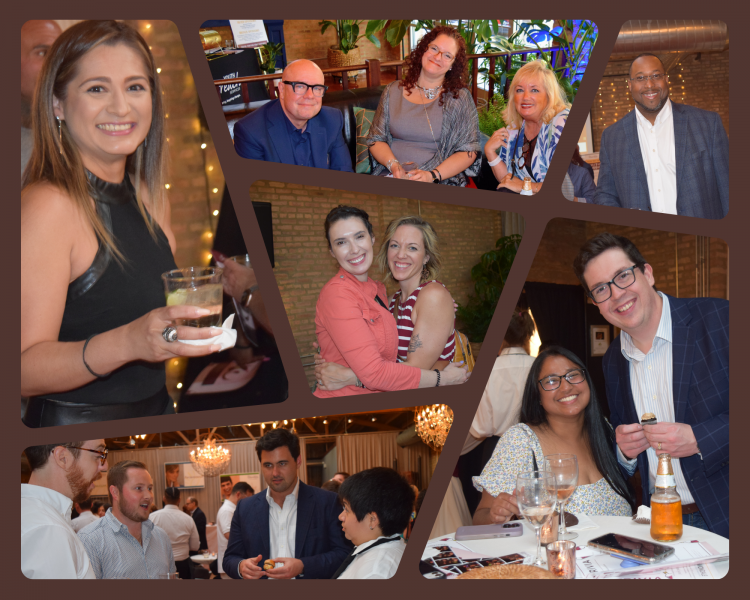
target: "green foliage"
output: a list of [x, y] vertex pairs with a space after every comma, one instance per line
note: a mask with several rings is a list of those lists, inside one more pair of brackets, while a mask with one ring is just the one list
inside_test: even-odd
[[282, 54], [283, 43], [273, 43], [269, 42], [258, 48], [260, 57], [259, 66], [262, 71], [268, 74], [274, 73], [276, 69], [276, 58]]
[[343, 20], [331, 21], [325, 20], [318, 23], [321, 28], [321, 34], [324, 34], [332, 26], [336, 32], [337, 38], [336, 47], [345, 54], [356, 47], [359, 41], [363, 38], [367, 39], [374, 44], [377, 48], [381, 47], [380, 40], [374, 35], [385, 27], [387, 22], [386, 20], [368, 20], [364, 33], [360, 34], [360, 27], [364, 20]]
[[497, 130], [506, 126], [502, 114], [506, 107], [507, 103], [502, 95], [496, 94], [493, 99], [493, 102], [478, 112], [479, 128], [481, 132], [490, 137]]
[[483, 341], [502, 291], [506, 282], [522, 238], [518, 235], [504, 236], [497, 240], [495, 249], [483, 254], [479, 263], [472, 268], [471, 277], [474, 282], [474, 294], [470, 296], [466, 306], [458, 305], [457, 316], [463, 324], [462, 332], [466, 334], [470, 341], [479, 343]]

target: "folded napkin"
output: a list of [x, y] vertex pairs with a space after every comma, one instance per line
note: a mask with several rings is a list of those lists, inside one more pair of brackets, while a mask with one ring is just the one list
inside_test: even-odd
[[579, 531], [591, 529], [596, 529], [600, 527], [597, 524], [585, 514], [577, 514], [575, 515], [578, 519], [578, 524], [566, 528], [569, 530], [572, 531]]
[[224, 322], [221, 328], [222, 332], [221, 334], [208, 339], [186, 340], [180, 339], [179, 342], [196, 346], [205, 345], [220, 344], [220, 351], [226, 350], [235, 346], [237, 338], [237, 331], [232, 328], [233, 320], [235, 316], [233, 312]]

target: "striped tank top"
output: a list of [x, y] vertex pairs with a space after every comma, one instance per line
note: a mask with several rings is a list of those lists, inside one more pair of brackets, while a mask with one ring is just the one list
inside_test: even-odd
[[[407, 361], [408, 349], [414, 327], [411, 317], [412, 311], [416, 303], [418, 295], [422, 289], [431, 283], [438, 283], [446, 287], [435, 279], [421, 284], [405, 301], [401, 299], [398, 307], [397, 324], [399, 338], [398, 349], [398, 361], [403, 362]], [[452, 361], [455, 354], [455, 329], [453, 329], [438, 360]], [[394, 312], [396, 300], [400, 298], [402, 290], [398, 290], [394, 295], [389, 306], [390, 313]]]

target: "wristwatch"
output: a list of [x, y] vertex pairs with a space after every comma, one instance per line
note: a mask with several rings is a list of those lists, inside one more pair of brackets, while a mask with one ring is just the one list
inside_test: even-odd
[[433, 183], [439, 184], [440, 183], [440, 179], [439, 178], [436, 174], [434, 170], [429, 173], [432, 175], [433, 179]]

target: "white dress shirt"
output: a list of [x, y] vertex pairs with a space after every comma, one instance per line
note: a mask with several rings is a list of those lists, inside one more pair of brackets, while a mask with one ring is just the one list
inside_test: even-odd
[[175, 561], [181, 561], [189, 558], [191, 550], [197, 551], [200, 547], [199, 535], [194, 520], [182, 511], [178, 506], [167, 504], [164, 509], [156, 511], [149, 516], [150, 520], [166, 532], [171, 542]]
[[77, 518], [71, 520], [71, 525], [76, 533], [80, 531], [84, 527], [98, 519], [99, 518], [90, 511], [83, 511]]
[[[337, 579], [389, 579], [396, 573], [406, 546], [404, 540], [400, 537], [389, 542], [383, 543], [359, 556], [357, 556], [378, 540], [373, 540], [362, 544], [353, 551], [355, 559]], [[387, 539], [382, 536], [376, 539]]]
[[27, 484], [21, 484], [21, 570], [26, 577], [34, 579], [94, 579], [95, 575], [84, 547], [71, 526], [70, 516], [73, 503], [71, 499], [49, 488]]
[[531, 367], [535, 359], [529, 355], [520, 347], [503, 348], [501, 355], [497, 357], [470, 429], [470, 434], [464, 447], [462, 455], [471, 450], [487, 437], [500, 436], [509, 428], [518, 422], [525, 384]]
[[658, 114], [653, 125], [635, 108], [639, 143], [647, 179], [650, 200], [652, 211], [670, 214], [677, 214], [676, 203], [677, 199], [675, 146], [673, 112], [671, 106], [671, 102], [668, 98], [663, 107]]
[[236, 505], [230, 500], [225, 500], [217, 513], [216, 523], [217, 527], [218, 567], [218, 573], [226, 573], [223, 569], [223, 559], [228, 543], [228, 539], [224, 536], [230, 532], [232, 519], [236, 509]]
[[[670, 307], [668, 298], [659, 292], [663, 305], [660, 322], [650, 350], [646, 355], [635, 346], [630, 335], [623, 331], [621, 335], [621, 352], [629, 364], [631, 388], [635, 404], [636, 413], [640, 416], [648, 412], [655, 414], [659, 423], [675, 423], [675, 416], [673, 394], [673, 370], [672, 325]], [[676, 488], [683, 505], [695, 503], [681, 469], [679, 458], [672, 457], [671, 462], [677, 484]], [[649, 491], [653, 494], [658, 458], [654, 448], [648, 448], [646, 452], [649, 466]], [[637, 458], [627, 461], [618, 446], [618, 460], [632, 473], [636, 472]]]
[[299, 478], [293, 491], [284, 498], [283, 508], [279, 506], [271, 496], [271, 488], [267, 488], [266, 498], [269, 505], [269, 526], [271, 558], [284, 557], [295, 557], [295, 544], [297, 513], [297, 501], [299, 489]]

